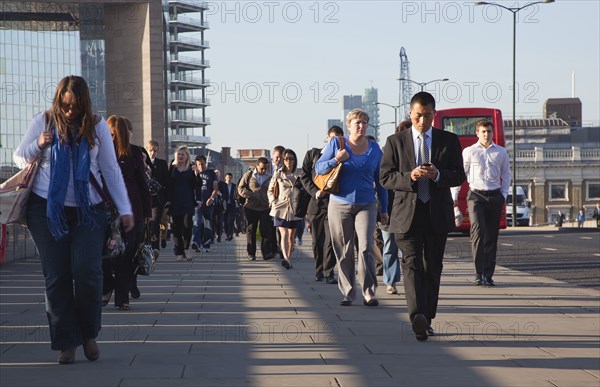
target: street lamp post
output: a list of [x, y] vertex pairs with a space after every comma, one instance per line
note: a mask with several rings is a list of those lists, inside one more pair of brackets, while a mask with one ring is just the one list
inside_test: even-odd
[[512, 141], [513, 159], [512, 161], [513, 165], [512, 188], [512, 228], [517, 226], [516, 196], [517, 198], [516, 189], [516, 142], [516, 36], [517, 14], [520, 11], [532, 5], [543, 3], [551, 3], [555, 0], [543, 0], [530, 3], [520, 7], [507, 7], [500, 4], [481, 1], [476, 2], [475, 5], [486, 5], [499, 7], [513, 13], [513, 73], [512, 85], [513, 91], [512, 110]]
[[390, 107], [394, 109], [394, 120], [396, 121], [392, 122], [395, 124], [395, 129], [397, 126], [397, 118], [398, 114], [397, 113], [400, 106], [391, 105], [386, 103], [380, 102], [374, 102], [373, 105], [382, 105]]
[[443, 81], [441, 82], [449, 81], [449, 78], [437, 79], [432, 80], [427, 82], [417, 82], [407, 78], [399, 78], [396, 80], [400, 81], [404, 81], [412, 83], [417, 85], [420, 86], [420, 91], [423, 91], [426, 85], [430, 84], [431, 83], [438, 82]]
[[376, 129], [377, 136], [376, 140], [377, 142], [379, 141], [380, 133], [379, 129], [384, 125], [389, 124], [395, 124], [395, 128], [397, 125], [396, 126], [395, 122], [389, 121], [391, 122], [386, 122], [378, 124], [379, 125], [368, 124], [368, 126], [369, 126]]

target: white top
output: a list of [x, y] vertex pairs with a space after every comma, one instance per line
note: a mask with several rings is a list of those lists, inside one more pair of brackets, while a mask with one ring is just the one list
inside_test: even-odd
[[[478, 142], [464, 149], [462, 154], [463, 158], [464, 168], [466, 174], [470, 189], [483, 190], [487, 191], [499, 189], [506, 200], [508, 194], [511, 182], [509, 162], [509, 157], [506, 150], [502, 147], [493, 143], [486, 149], [478, 140]], [[451, 189], [453, 200], [457, 200], [460, 187], [452, 187]]]
[[[96, 126], [96, 137], [95, 146], [89, 151], [91, 162], [90, 171], [94, 174], [101, 187], [103, 183], [99, 175], [103, 175], [111, 197], [120, 215], [132, 215], [133, 213], [123, 178], [116, 156], [110, 130], [103, 117]], [[32, 162], [41, 152], [42, 156], [40, 166], [32, 187], [32, 191], [43, 198], [47, 198], [50, 181], [50, 163], [51, 145], [46, 146], [43, 151], [37, 146], [37, 139], [45, 129], [44, 114], [39, 112], [33, 118], [21, 142], [13, 154], [14, 161], [21, 168], [25, 168], [27, 164]], [[64, 206], [77, 207], [74, 192], [73, 170], [71, 165], [70, 176]], [[103, 201], [92, 184], [89, 183], [90, 200], [93, 205]]]

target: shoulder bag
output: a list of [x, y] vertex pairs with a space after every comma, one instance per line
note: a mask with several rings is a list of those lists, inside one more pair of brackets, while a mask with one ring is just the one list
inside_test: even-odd
[[[26, 225], [26, 214], [28, 198], [32, 188], [34, 180], [38, 172], [43, 149], [38, 156], [25, 168], [18, 172], [0, 185], [0, 224], [19, 224]], [[51, 125], [48, 113], [44, 113], [46, 131], [51, 130]]]
[[108, 259], [122, 255], [125, 251], [124, 234], [121, 227], [121, 222], [119, 214], [115, 206], [106, 191], [101, 188], [94, 175], [90, 171], [90, 183], [93, 185], [97, 192], [104, 201], [108, 211], [108, 224], [106, 232], [106, 241], [103, 249], [102, 256], [103, 259]]
[[[339, 192], [339, 181], [342, 165], [342, 163], [340, 163], [331, 169], [328, 173], [324, 174], [315, 174], [313, 180], [316, 186], [322, 191], [328, 193], [335, 193]], [[340, 150], [345, 148], [343, 135], [338, 137], [340, 144]]]

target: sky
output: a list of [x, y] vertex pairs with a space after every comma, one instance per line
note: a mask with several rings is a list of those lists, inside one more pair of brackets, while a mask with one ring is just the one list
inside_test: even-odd
[[[435, 96], [438, 109], [457, 107], [481, 106], [501, 109], [505, 118], [512, 118], [512, 13], [493, 6], [475, 6], [472, 1], [220, 1], [208, 3], [210, 7], [206, 14], [210, 27], [204, 34], [211, 44], [205, 55], [211, 66], [205, 73], [212, 86], [206, 91], [211, 104], [206, 111], [212, 122], [206, 132], [212, 143], [209, 147], [216, 150], [229, 145], [235, 157], [238, 149], [252, 148], [271, 149], [277, 144], [292, 148], [301, 158], [309, 148], [323, 146], [328, 118], [342, 118], [342, 95], [363, 95], [366, 88], [378, 88], [380, 102], [398, 106], [399, 50], [404, 47], [409, 58], [411, 79], [420, 82], [449, 77], [449, 82], [432, 83], [424, 88]], [[600, 0], [558, 0], [554, 3], [534, 5], [517, 13], [517, 117], [541, 117], [545, 99], [571, 97], [573, 73], [575, 81], [575, 96], [582, 100], [584, 124], [600, 124]], [[394, 109], [380, 106], [380, 123], [394, 121]], [[382, 125], [380, 143], [393, 132], [393, 125]], [[500, 1], [507, 7], [523, 6], [530, 2]]]

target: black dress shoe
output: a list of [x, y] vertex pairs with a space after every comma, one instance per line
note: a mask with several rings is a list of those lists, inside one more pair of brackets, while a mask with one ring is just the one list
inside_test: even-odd
[[418, 314], [413, 317], [412, 323], [412, 329], [415, 334], [418, 341], [426, 341], [428, 337], [427, 331], [427, 327], [429, 324], [424, 314]]
[[346, 297], [344, 297], [340, 303], [341, 306], [351, 306], [352, 302]]
[[267, 256], [266, 254], [263, 258], [263, 260], [269, 260], [273, 259], [273, 255], [269, 254]]
[[492, 287], [497, 286], [491, 277], [486, 277], [488, 278], [484, 278], [484, 285], [487, 286]]
[[324, 277], [323, 273], [317, 273], [315, 279], [315, 281], [319, 281], [317, 282], [323, 281], [325, 277]]
[[281, 265], [288, 270], [292, 268], [293, 267], [290, 261], [285, 259], [281, 261]]
[[427, 335], [430, 336], [435, 336], [435, 331], [430, 324], [426, 328]]
[[138, 287], [136, 286], [132, 287], [130, 290], [131, 297], [134, 299], [138, 299], [141, 295], [141, 294]]
[[326, 277], [325, 279], [327, 284], [338, 284], [338, 281], [333, 273], [332, 274]]
[[484, 284], [484, 280], [483, 276], [479, 275], [477, 275], [474, 281], [474, 285], [477, 286], [482, 286]]
[[374, 307], [379, 305], [378, 300], [374, 298], [373, 298], [368, 301], [364, 300], [363, 299], [363, 304], [366, 306], [370, 307]]

